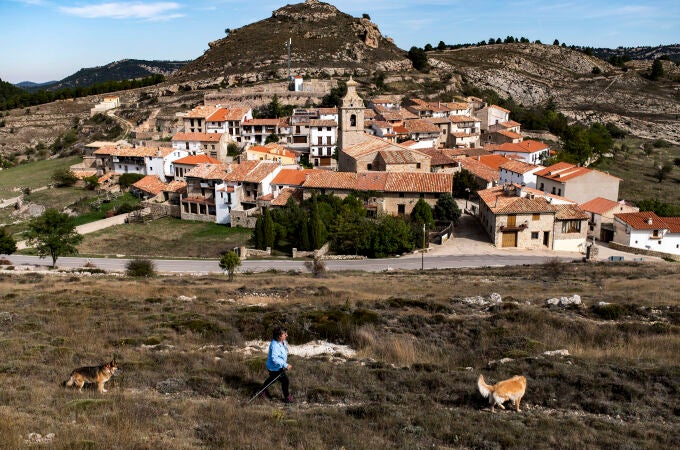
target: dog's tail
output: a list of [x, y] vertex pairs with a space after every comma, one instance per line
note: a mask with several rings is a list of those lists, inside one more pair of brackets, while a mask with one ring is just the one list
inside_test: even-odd
[[482, 374], [480, 374], [480, 375], [477, 382], [479, 391], [481, 395], [485, 398], [488, 398], [490, 394], [494, 391], [494, 387], [490, 385], [486, 384], [486, 383]]

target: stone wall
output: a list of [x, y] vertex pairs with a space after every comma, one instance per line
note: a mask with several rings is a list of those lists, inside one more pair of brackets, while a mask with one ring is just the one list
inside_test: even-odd
[[671, 258], [677, 261], [680, 261], [680, 255], [675, 255], [667, 253], [658, 252], [642, 249], [632, 247], [616, 243], [612, 241], [608, 243], [610, 249], [618, 250], [635, 254], [651, 256], [663, 258]]

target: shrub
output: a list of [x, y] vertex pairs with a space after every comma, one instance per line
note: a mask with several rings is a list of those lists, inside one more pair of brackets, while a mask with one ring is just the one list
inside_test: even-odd
[[55, 171], [52, 175], [52, 179], [57, 187], [61, 187], [72, 186], [79, 180], [69, 169], [65, 168]]
[[327, 267], [325, 262], [319, 256], [315, 256], [313, 260], [305, 262], [305, 267], [311, 272], [313, 276], [317, 277], [321, 277], [325, 275], [327, 271]]
[[140, 258], [136, 258], [129, 261], [126, 265], [126, 275], [134, 277], [151, 277], [156, 274], [154, 262], [152, 260]]
[[116, 209], [116, 214], [123, 214], [138, 210], [142, 208], [141, 206], [142, 205], [125, 202], [119, 205]]
[[120, 176], [119, 180], [119, 184], [121, 189], [125, 189], [145, 177], [141, 174], [131, 173], [127, 173]]

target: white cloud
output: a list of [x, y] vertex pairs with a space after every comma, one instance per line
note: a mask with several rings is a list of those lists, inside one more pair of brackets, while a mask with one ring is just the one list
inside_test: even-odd
[[180, 9], [180, 4], [173, 2], [154, 2], [150, 3], [136, 2], [111, 2], [84, 6], [62, 7], [58, 8], [64, 13], [75, 16], [85, 18], [135, 19], [141, 19], [157, 21], [160, 20], [168, 20], [184, 16], [173, 11]]

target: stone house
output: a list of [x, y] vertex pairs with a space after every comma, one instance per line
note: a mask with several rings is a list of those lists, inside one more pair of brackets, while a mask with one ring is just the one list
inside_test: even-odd
[[553, 244], [552, 249], [557, 251], [576, 252], [581, 252], [585, 253], [586, 247], [587, 231], [588, 229], [587, 224], [589, 217], [587, 213], [574, 204], [554, 204], [552, 205], [556, 210], [555, 221], [553, 229]]
[[589, 201], [580, 205], [580, 208], [590, 215], [589, 226], [589, 236], [607, 243], [613, 239], [614, 231], [614, 214], [639, 212], [639, 208], [626, 204], [624, 200], [618, 202], [600, 197], [597, 197]]
[[408, 139], [415, 141], [418, 144], [416, 144], [410, 148], [435, 148], [439, 146], [439, 139], [441, 132], [440, 128], [436, 125], [421, 119], [410, 120], [404, 121], [403, 126], [406, 130]]
[[111, 172], [120, 175], [127, 173], [135, 173], [145, 175], [157, 175], [164, 182], [168, 177], [169, 165], [174, 160], [172, 147], [102, 147], [93, 153], [98, 176]]
[[488, 105], [474, 112], [474, 115], [481, 119], [481, 130], [484, 132], [488, 132], [491, 126], [510, 121], [509, 120], [510, 111], [497, 105]]
[[187, 112], [183, 117], [184, 132], [193, 133], [195, 132], [199, 133], [203, 133], [207, 132], [207, 118], [222, 108], [218, 105], [210, 105], [208, 106], [200, 105]]
[[537, 177], [536, 183], [539, 190], [568, 198], [580, 204], [587, 202], [596, 197], [600, 197], [615, 201], [619, 200], [618, 195], [620, 179], [606, 173], [564, 162], [561, 162], [545, 168], [535, 173]]
[[249, 161], [268, 160], [277, 162], [284, 165], [295, 165], [297, 162], [297, 154], [277, 144], [270, 143], [264, 146], [252, 146], [247, 148], [244, 153], [244, 160]]
[[207, 164], [217, 165], [224, 162], [220, 161], [206, 154], [201, 153], [196, 155], [189, 155], [173, 161], [172, 168], [174, 179], [180, 181], [185, 181], [185, 175], [198, 165]]
[[178, 205], [180, 195], [186, 192], [186, 183], [182, 181], [172, 181], [168, 183], [164, 183], [156, 175], [148, 175], [143, 178], [132, 185], [130, 191], [136, 196], [145, 200], [151, 200], [159, 202], [167, 202]]
[[173, 149], [180, 150], [184, 150], [194, 155], [204, 153], [222, 162], [227, 162], [228, 145], [231, 139], [229, 134], [223, 133], [191, 133], [181, 132], [175, 134], [172, 138], [172, 143]]
[[[430, 157], [426, 154], [416, 150], [375, 137], [366, 135], [365, 141], [347, 148], [339, 154], [338, 169], [342, 172], [387, 171], [397, 171], [430, 172]], [[395, 168], [389, 167], [395, 164]], [[393, 157], [390, 153], [394, 153]]]
[[656, 253], [663, 253], [673, 255], [680, 255], [680, 217], [660, 217], [650, 211], [614, 214], [614, 233], [612, 242], [628, 247]]
[[331, 194], [343, 198], [355, 192], [362, 192], [372, 195], [364, 201], [364, 205], [372, 215], [379, 214], [402, 215], [410, 214], [418, 200], [422, 198], [433, 208], [438, 198], [445, 193], [451, 193], [453, 175], [445, 173], [434, 173], [370, 172], [354, 173], [348, 172], [309, 173], [302, 187], [304, 198], [310, 198], [313, 192], [324, 194]]

